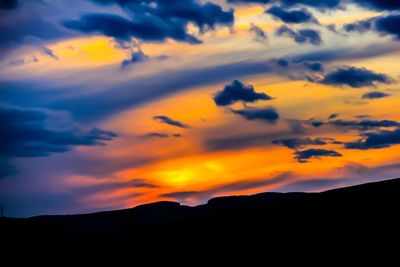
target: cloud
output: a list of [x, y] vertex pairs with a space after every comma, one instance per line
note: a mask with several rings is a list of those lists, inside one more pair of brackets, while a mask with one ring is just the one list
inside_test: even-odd
[[[80, 122], [94, 122], [108, 117], [117, 112], [165, 97], [171, 94], [205, 86], [215, 85], [251, 75], [283, 75], [295, 80], [303, 80], [312, 74], [300, 63], [305, 61], [318, 62], [328, 62], [345, 59], [350, 60], [363, 59], [387, 54], [398, 50], [400, 46], [396, 44], [359, 47], [355, 49], [349, 47], [341, 49], [329, 49], [305, 54], [296, 51], [290, 56], [288, 61], [296, 63], [291, 65], [291, 69], [285, 71], [278, 67], [276, 61], [254, 60], [238, 60], [207, 66], [191, 66], [184, 69], [174, 70], [168, 70], [138, 77], [134, 77], [122, 82], [118, 82], [106, 89], [88, 94], [79, 94], [74, 86], [64, 86], [63, 90], [53, 91], [48, 84], [40, 83], [36, 80], [23, 79], [16, 81], [2, 82], [3, 92], [2, 96], [4, 101], [12, 102], [18, 105], [31, 105], [47, 107], [51, 109], [66, 110], [71, 113], [74, 119]], [[78, 93], [67, 98], [61, 97], [60, 93], [66, 94], [72, 91]], [[110, 76], [99, 77], [99, 83]], [[32, 90], [33, 87], [39, 90]]]
[[400, 41], [400, 29], [398, 26], [400, 23], [400, 14], [394, 14], [384, 15], [365, 20], [358, 21], [353, 23], [351, 23], [344, 25], [343, 29], [348, 32], [356, 32], [363, 33], [369, 31], [374, 31], [382, 35], [390, 35], [394, 36], [397, 41]]
[[99, 33], [120, 40], [124, 40], [128, 41], [133, 38], [151, 42], [162, 42], [169, 38], [181, 42], [187, 42], [195, 45], [202, 42], [192, 34], [188, 33], [187, 29], [189, 24], [195, 24], [201, 32], [215, 29], [216, 25], [232, 26], [234, 22], [234, 10], [224, 11], [221, 6], [210, 2], [202, 3], [195, 0], [185, 0], [173, 3], [160, 0], [117, 1], [91, 0], [100, 5], [108, 5], [113, 4], [121, 6], [130, 17], [130, 19], [112, 14], [107, 14], [95, 13], [83, 15], [79, 20], [65, 20], [62, 24], [69, 29], [76, 30], [86, 34]]
[[276, 35], [279, 36], [287, 36], [293, 39], [295, 42], [300, 44], [309, 43], [317, 46], [322, 44], [322, 39], [320, 35], [319, 31], [311, 29], [301, 29], [297, 31], [290, 28], [285, 25], [282, 26], [276, 30]]
[[396, 121], [390, 120], [372, 120], [352, 121], [340, 120], [330, 121], [329, 123], [335, 126], [342, 127], [350, 127], [360, 129], [368, 129], [384, 127], [384, 128], [391, 127], [395, 127], [400, 126], [400, 123]]
[[5, 159], [16, 157], [43, 157], [48, 156], [54, 153], [61, 153], [69, 151], [72, 147], [81, 146], [94, 146], [103, 145], [117, 137], [116, 133], [95, 128], [89, 131], [84, 131], [77, 127], [67, 120], [64, 122], [63, 114], [48, 110], [23, 108], [9, 105], [2, 104], [0, 107], [0, 119], [2, 122], [2, 129], [0, 133], [0, 138], [2, 141], [0, 145], [0, 158]]
[[362, 99], [377, 99], [384, 98], [389, 96], [391, 95], [383, 92], [377, 91], [372, 91], [374, 92], [369, 92], [362, 95]]
[[361, 6], [377, 10], [379, 11], [384, 10], [396, 10], [400, 9], [400, 2], [396, 0], [351, 0], [354, 2], [360, 5]]
[[355, 88], [368, 87], [375, 86], [376, 83], [381, 83], [388, 84], [392, 83], [392, 79], [388, 76], [384, 74], [374, 72], [365, 68], [347, 67], [340, 67], [335, 70], [325, 75], [321, 82], [321, 83], [329, 85], [338, 86], [342, 86], [346, 85]]
[[0, 0], [0, 9], [13, 9], [17, 7], [18, 5], [18, 0]]
[[282, 145], [288, 148], [298, 150], [296, 149], [301, 149], [305, 147], [305, 146], [314, 145], [322, 146], [328, 144], [324, 139], [320, 138], [313, 139], [309, 138], [288, 138], [286, 139], [281, 139], [275, 140], [272, 142], [273, 144]]
[[[276, 60], [276, 64], [280, 67], [284, 68], [299, 69], [304, 69], [311, 72], [322, 72], [324, 71], [324, 67], [322, 63], [318, 61], [300, 60], [292, 61], [294, 60], [290, 59], [281, 58]], [[307, 80], [309, 76], [305, 75], [305, 77]]]
[[309, 6], [323, 10], [325, 9], [329, 9], [340, 8], [341, 6], [341, 0], [323, 0], [325, 1], [317, 0], [227, 0], [228, 3], [241, 4], [252, 3], [265, 4], [269, 4], [271, 3], [276, 4], [280, 4], [289, 7], [301, 5]]
[[130, 65], [139, 63], [148, 61], [149, 59], [150, 61], [150, 57], [142, 52], [140, 49], [139, 51], [135, 52], [136, 51], [131, 52], [130, 58], [128, 59], [123, 60], [121, 64], [121, 67], [124, 68]]
[[243, 84], [240, 80], [236, 80], [231, 83], [233, 84], [226, 85], [223, 90], [216, 93], [214, 97], [214, 101], [217, 106], [226, 106], [231, 105], [238, 101], [247, 102], [253, 103], [260, 100], [270, 100], [273, 98], [268, 95], [264, 93], [259, 93], [255, 91], [253, 86]]
[[261, 120], [270, 123], [274, 123], [279, 119], [279, 115], [275, 108], [271, 107], [257, 108], [253, 107], [249, 107], [241, 110], [232, 110], [232, 112], [243, 117], [247, 120]]
[[383, 128], [400, 127], [400, 122], [399, 122], [392, 120], [378, 120], [364, 119], [364, 117], [363, 116], [362, 120], [343, 120], [339, 119], [337, 120], [331, 119], [328, 121], [324, 122], [324, 121], [313, 120], [305, 121], [315, 127], [320, 127], [324, 125], [332, 125], [336, 127], [346, 128], [351, 129], [362, 131], [364, 131], [379, 128]]
[[243, 4], [249, 3], [266, 4], [278, 4], [283, 5], [289, 7], [302, 5], [307, 6], [313, 7], [321, 10], [330, 9], [343, 9], [343, 5], [346, 3], [354, 3], [360, 6], [375, 10], [381, 11], [386, 10], [396, 10], [400, 9], [400, 3], [396, 0], [351, 0], [347, 1], [341, 0], [227, 0], [228, 3]]
[[274, 6], [265, 11], [266, 13], [271, 15], [275, 18], [279, 19], [284, 22], [287, 23], [291, 24], [308, 23], [314, 23], [319, 24], [319, 21], [315, 18], [311, 12], [304, 8], [301, 9], [287, 10], [279, 6]]
[[268, 39], [267, 33], [260, 27], [253, 23], [251, 23], [251, 27], [250, 27], [249, 31], [255, 35], [254, 40], [257, 42], [263, 43], [267, 41]]
[[305, 61], [301, 63], [302, 65], [311, 71], [316, 72], [324, 72], [324, 65], [323, 67], [322, 63], [314, 61]]
[[400, 128], [391, 131], [387, 131], [389, 130], [366, 133], [364, 134], [364, 138], [354, 142], [350, 142], [345, 144], [345, 148], [350, 149], [357, 149], [361, 150], [378, 149], [387, 148], [395, 145], [400, 144]]
[[157, 116], [154, 116], [153, 119], [158, 122], [166, 124], [177, 127], [182, 128], [190, 128], [190, 126], [186, 124], [179, 121], [173, 119], [167, 116], [161, 115]]
[[144, 137], [153, 138], [170, 138], [168, 137], [179, 138], [183, 136], [180, 134], [170, 134], [155, 132], [150, 132], [152, 133], [146, 133], [148, 134], [144, 135]]
[[49, 48], [44, 46], [43, 48], [42, 46], [42, 50], [41, 48], [43, 54], [55, 60], [59, 60], [58, 56], [50, 49]]
[[292, 57], [293, 62], [313, 61], [326, 62], [332, 62], [332, 61], [365, 59], [377, 57], [390, 54], [399, 51], [400, 47], [398, 44], [392, 44], [377, 44], [364, 46], [327, 49], [315, 51], [310, 52], [295, 56]]
[[[0, 5], [4, 8], [0, 8], [0, 35], [1, 39], [0, 46], [0, 58], [5, 56], [11, 51], [18, 48], [24, 44], [32, 45], [32, 39], [40, 40], [42, 44], [56, 41], [73, 35], [61, 27], [58, 26], [58, 21], [55, 20], [59, 14], [64, 14], [65, 10], [61, 10], [54, 5], [48, 5], [41, 1], [19, 1], [16, 6], [17, 1], [7, 1], [1, 0]], [[11, 9], [3, 9], [6, 7], [15, 7]]]
[[336, 113], [332, 114], [328, 117], [328, 120], [332, 120], [338, 118], [340, 115]]
[[301, 151], [296, 151], [295, 153], [295, 157], [299, 163], [305, 163], [309, 162], [309, 159], [313, 158], [328, 157], [342, 157], [342, 154], [332, 150], [318, 149], [309, 149]]

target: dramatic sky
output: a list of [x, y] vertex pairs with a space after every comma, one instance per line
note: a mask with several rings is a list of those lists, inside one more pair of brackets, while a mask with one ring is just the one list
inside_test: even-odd
[[23, 217], [41, 214], [65, 214], [124, 208], [161, 200], [177, 201], [190, 205], [205, 203], [209, 198], [226, 195], [251, 194], [268, 191], [315, 191], [397, 177], [400, 173], [400, 64], [400, 0], [82, 0], [0, 0], [0, 204], [4, 206], [6, 215]]

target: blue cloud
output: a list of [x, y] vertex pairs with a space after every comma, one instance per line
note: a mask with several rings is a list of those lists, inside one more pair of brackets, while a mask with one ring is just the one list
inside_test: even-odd
[[297, 150], [298, 149], [304, 148], [305, 146], [314, 145], [318, 145], [320, 146], [328, 144], [324, 139], [318, 138], [314, 139], [308, 138], [289, 138], [285, 139], [274, 140], [273, 143], [273, 144], [282, 145], [288, 148]]
[[167, 116], [161, 115], [157, 116], [154, 116], [153, 119], [158, 122], [166, 124], [177, 127], [182, 128], [190, 128], [190, 126], [184, 123], [173, 119]]
[[265, 11], [267, 12], [266, 13], [271, 15], [276, 18], [277, 18], [286, 23], [291, 23], [295, 24], [304, 23], [315, 23], [319, 24], [318, 20], [313, 16], [313, 14], [306, 9], [305, 8], [292, 10], [287, 10], [281, 7], [277, 6], [274, 6]]
[[278, 36], [287, 36], [291, 38], [297, 43], [303, 44], [304, 43], [309, 43], [315, 45], [321, 45], [322, 43], [322, 39], [319, 32], [315, 30], [311, 29], [301, 29], [297, 31], [290, 28], [285, 25], [284, 25], [277, 29], [276, 34]]
[[59, 120], [57, 112], [45, 110], [23, 108], [14, 106], [4, 105], [0, 105], [0, 119], [2, 122], [2, 130], [0, 133], [0, 138], [2, 141], [0, 147], [0, 157], [39, 157], [48, 156], [54, 153], [60, 153], [68, 151], [73, 147], [78, 146], [90, 146], [105, 145], [105, 143], [117, 137], [116, 133], [110, 131], [106, 131], [95, 128], [89, 131], [84, 131], [71, 124], [64, 129], [59, 129], [48, 122], [52, 120]]
[[151, 132], [144, 135], [144, 137], [151, 138], [168, 138], [172, 137], [175, 138], [179, 138], [183, 136], [180, 134], [174, 133], [176, 134], [169, 134], [157, 132]]
[[384, 98], [390, 96], [389, 94], [383, 92], [377, 91], [372, 91], [374, 92], [369, 92], [362, 95], [362, 99], [377, 99]]
[[144, 52], [140, 50], [136, 52], [132, 52], [129, 59], [122, 60], [121, 67], [124, 68], [130, 65], [139, 63], [148, 61], [150, 58], [148, 55], [144, 54]]
[[271, 3], [284, 5], [289, 7], [294, 6], [303, 5], [312, 7], [320, 9], [328, 9], [339, 8], [341, 5], [341, 0], [323, 0], [325, 1], [317, 0], [226, 0], [229, 2], [227, 3], [243, 4], [250, 3], [267, 4]]
[[354, 0], [352, 1], [362, 6], [367, 7], [372, 9], [381, 10], [396, 10], [400, 9], [400, 2], [397, 0]]
[[345, 31], [350, 32], [358, 32], [363, 33], [367, 31], [374, 31], [380, 34], [385, 35], [390, 35], [395, 36], [396, 40], [400, 41], [400, 14], [390, 14], [376, 17], [369, 19], [347, 24], [343, 27]]
[[18, 0], [0, 0], [0, 9], [13, 9], [17, 7], [18, 5]]
[[255, 38], [254, 38], [256, 42], [266, 42], [268, 39], [267, 33], [261, 28], [253, 23], [252, 23], [250, 28], [249, 31], [253, 33], [255, 36]]
[[247, 108], [240, 110], [232, 110], [232, 112], [243, 117], [247, 120], [261, 120], [269, 123], [273, 123], [277, 121], [279, 119], [279, 115], [275, 108], [271, 107], [267, 107], [265, 108]]
[[387, 84], [392, 83], [392, 79], [388, 76], [384, 74], [374, 72], [365, 68], [347, 67], [341, 67], [325, 75], [321, 83], [329, 85], [338, 86], [342, 86], [346, 85], [355, 88], [375, 86], [376, 83], [382, 83]]
[[78, 20], [67, 20], [62, 23], [65, 27], [85, 33], [100, 33], [121, 40], [128, 40], [135, 38], [145, 41], [161, 42], [169, 38], [177, 41], [195, 44], [202, 42], [191, 34], [187, 33], [187, 27], [189, 23], [193, 23], [203, 32], [214, 28], [218, 25], [231, 26], [234, 22], [234, 10], [224, 11], [221, 6], [209, 2], [201, 3], [196, 0], [166, 1], [143, 0], [133, 1], [95, 0], [90, 0], [100, 5], [108, 5], [113, 4], [121, 6], [130, 15], [130, 19], [111, 14], [103, 14], [97, 13], [84, 15]]
[[301, 163], [306, 163], [310, 161], [308, 160], [312, 158], [329, 157], [342, 157], [342, 154], [333, 150], [317, 149], [308, 149], [306, 150], [300, 151], [296, 151], [295, 153], [295, 157], [297, 160], [297, 161]]
[[239, 101], [252, 103], [261, 100], [270, 100], [273, 98], [268, 95], [264, 93], [259, 93], [255, 91], [253, 85], [246, 85], [236, 79], [232, 84], [226, 85], [223, 90], [216, 93], [214, 97], [214, 101], [216, 105], [221, 106], [226, 106], [231, 105]]
[[371, 149], [380, 149], [390, 147], [394, 145], [400, 144], [400, 128], [391, 131], [387, 131], [389, 130], [366, 133], [364, 136], [364, 138], [354, 142], [350, 142], [345, 144], [345, 148], [350, 149], [368, 150]]

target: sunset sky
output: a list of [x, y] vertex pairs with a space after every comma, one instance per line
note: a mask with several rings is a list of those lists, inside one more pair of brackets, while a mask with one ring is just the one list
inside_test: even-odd
[[167, 200], [189, 205], [199, 205], [216, 196], [251, 194], [268, 191], [287, 192], [291, 191], [314, 192], [400, 176], [400, 0], [389, 0], [90, 0], [0, 0], [0, 117], [1, 121], [0, 166], [0, 202], [7, 216], [24, 217], [45, 214], [67, 214], [126, 208], [155, 201]]

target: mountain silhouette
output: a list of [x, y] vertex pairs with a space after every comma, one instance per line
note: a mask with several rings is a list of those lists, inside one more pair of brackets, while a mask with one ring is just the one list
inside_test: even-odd
[[264, 229], [276, 231], [291, 229], [302, 229], [306, 231], [323, 227], [327, 229], [352, 229], [363, 228], [376, 229], [380, 227], [398, 229], [398, 217], [400, 198], [400, 179], [389, 180], [343, 188], [317, 193], [263, 193], [250, 196], [242, 196], [220, 197], [209, 200], [207, 204], [192, 207], [181, 205], [175, 202], [160, 202], [144, 205], [129, 209], [101, 212], [89, 214], [71, 215], [41, 216], [23, 219], [9, 218], [0, 218], [1, 235], [3, 239], [22, 240], [47, 240], [51, 241], [70, 240], [104, 240], [108, 241], [123, 240], [136, 240], [140, 236], [148, 235], [163, 231], [169, 231], [172, 236], [176, 228], [190, 235], [200, 229], [212, 228], [217, 229], [227, 229], [234, 226], [237, 231]]

